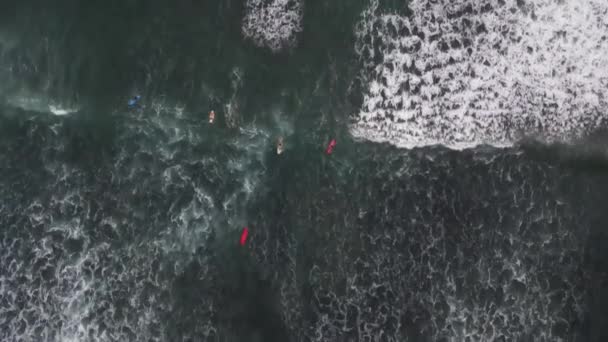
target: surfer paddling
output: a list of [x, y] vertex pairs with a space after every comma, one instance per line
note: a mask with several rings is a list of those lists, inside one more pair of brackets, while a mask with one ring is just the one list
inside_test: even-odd
[[245, 246], [248, 237], [249, 231], [248, 227], [244, 227], [241, 233], [241, 237], [240, 238], [239, 243], [241, 246]]
[[209, 123], [212, 124], [214, 123], [215, 118], [215, 114], [214, 110], [211, 110], [209, 113]]
[[329, 143], [325, 151], [327, 155], [331, 155], [332, 154], [337, 142], [336, 141], [335, 139], [332, 139]]
[[276, 150], [278, 155], [282, 154], [284, 150], [284, 140], [282, 136], [279, 136], [278, 140], [277, 141], [277, 145]]
[[129, 100], [127, 104], [130, 109], [134, 109], [138, 107], [139, 105], [139, 101], [141, 100], [141, 96], [140, 95], [136, 95], [130, 99]]

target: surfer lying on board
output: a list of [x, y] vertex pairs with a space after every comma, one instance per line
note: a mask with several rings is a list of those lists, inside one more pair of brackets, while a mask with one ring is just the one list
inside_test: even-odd
[[282, 136], [279, 136], [278, 140], [277, 141], [277, 145], [276, 150], [277, 148], [277, 154], [279, 155], [283, 153], [284, 149], [284, 140]]
[[209, 123], [212, 124], [214, 123], [215, 118], [215, 114], [214, 110], [211, 110], [209, 113]]
[[240, 245], [243, 246], [246, 244], [247, 239], [249, 231], [248, 227], [244, 227], [241, 233], [241, 236], [239, 242]]
[[141, 99], [141, 96], [139, 95], [137, 95], [133, 97], [128, 101], [128, 107], [132, 109], [137, 107], [140, 99]]
[[332, 154], [337, 142], [336, 141], [335, 139], [332, 139], [329, 143], [326, 149], [326, 154], [328, 155]]

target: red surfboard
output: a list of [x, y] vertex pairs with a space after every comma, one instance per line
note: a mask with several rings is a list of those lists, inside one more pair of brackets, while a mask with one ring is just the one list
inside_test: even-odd
[[247, 243], [246, 242], [248, 235], [248, 231], [249, 233], [248, 227], [244, 227], [241, 234], [240, 241], [240, 245], [243, 246]]
[[337, 143], [335, 139], [332, 139], [329, 143], [326, 149], [326, 154], [330, 155], [331, 153], [332, 155], [333, 150]]

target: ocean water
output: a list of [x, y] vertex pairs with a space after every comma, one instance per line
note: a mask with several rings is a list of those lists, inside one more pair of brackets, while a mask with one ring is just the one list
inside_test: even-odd
[[[608, 339], [608, 211], [608, 139], [606, 134], [608, 69], [608, 3], [598, 0], [457, 0], [375, 0], [313, 1], [309, 0], [45, 1], [0, 1], [0, 341], [387, 341], [604, 341]], [[280, 157], [274, 151], [277, 137], [285, 136], [286, 150]], [[143, 96], [139, 109], [128, 109], [127, 100], [137, 94]], [[339, 143], [330, 157], [323, 152], [332, 137]], [[244, 226], [250, 227], [246, 246], [237, 244]], [[216, 124], [210, 126], [207, 115], [212, 108], [217, 114]]]

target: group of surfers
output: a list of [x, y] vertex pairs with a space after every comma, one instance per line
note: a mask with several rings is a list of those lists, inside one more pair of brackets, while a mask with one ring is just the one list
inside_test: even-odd
[[[285, 148], [285, 145], [283, 136], [279, 136], [276, 143], [276, 153], [279, 155], [283, 153]], [[242, 247], [245, 245], [248, 237], [249, 231], [249, 227], [244, 227], [241, 233], [239, 243]], [[128, 107], [132, 109], [137, 108], [139, 104], [141, 97], [140, 95], [136, 95], [128, 101]], [[332, 154], [337, 142], [336, 143], [336, 139], [331, 139], [325, 151], [326, 154], [328, 155]], [[214, 124], [216, 118], [216, 114], [214, 110], [211, 110], [208, 115], [209, 124]]]

